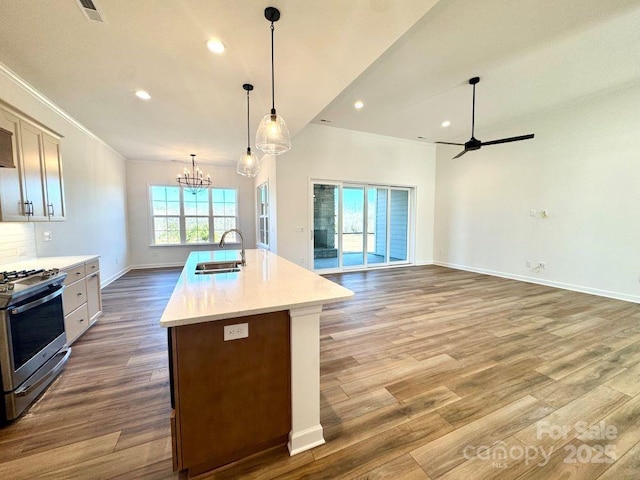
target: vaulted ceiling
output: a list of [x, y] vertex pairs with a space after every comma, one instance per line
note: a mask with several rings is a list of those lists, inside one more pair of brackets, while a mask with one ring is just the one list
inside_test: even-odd
[[[281, 19], [275, 24], [276, 106], [294, 136], [310, 122], [420, 141], [448, 140], [469, 137], [471, 92], [466, 80], [479, 75], [476, 128], [481, 129], [599, 92], [640, 81], [640, 0], [519, 0], [268, 0], [93, 0], [105, 22], [88, 21], [76, 0], [2, 0], [0, 20], [0, 61], [130, 160], [186, 160], [194, 152], [203, 163], [233, 164], [246, 147], [246, 96], [241, 84], [250, 82], [256, 87], [251, 96], [251, 137], [261, 117], [270, 110], [270, 29], [262, 11], [270, 5], [281, 9]], [[219, 56], [208, 51], [204, 43], [212, 36], [223, 41], [227, 50]], [[136, 89], [148, 90], [153, 98], [145, 102], [133, 96]], [[357, 99], [366, 105], [359, 111], [352, 107]], [[449, 128], [440, 127], [443, 120], [452, 122]]]

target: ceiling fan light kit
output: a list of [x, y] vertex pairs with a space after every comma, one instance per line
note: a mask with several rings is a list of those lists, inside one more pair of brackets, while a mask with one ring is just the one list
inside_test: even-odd
[[475, 86], [479, 83], [480, 79], [479, 77], [473, 77], [467, 82], [473, 86], [472, 116], [472, 131], [470, 140], [465, 143], [443, 142], [434, 142], [437, 144], [441, 144], [463, 146], [465, 149], [453, 158], [454, 159], [458, 158], [470, 151], [478, 150], [484, 146], [506, 143], [530, 139], [534, 138], [534, 134], [530, 134], [513, 137], [509, 137], [485, 142], [483, 142], [475, 138], [474, 134], [475, 130]]
[[264, 12], [265, 17], [271, 24], [271, 53], [272, 107], [270, 113], [264, 116], [259, 125], [256, 135], [256, 147], [267, 154], [280, 155], [285, 153], [291, 149], [290, 134], [284, 119], [276, 113], [275, 102], [274, 57], [274, 23], [280, 19], [280, 11], [274, 7], [267, 7]]

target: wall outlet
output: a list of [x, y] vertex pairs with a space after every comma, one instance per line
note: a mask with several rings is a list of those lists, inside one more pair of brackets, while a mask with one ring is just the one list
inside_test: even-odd
[[539, 261], [537, 269], [538, 268], [540, 270], [545, 270], [546, 268], [546, 263], [544, 262], [540, 262]]
[[234, 340], [244, 338], [248, 338], [248, 323], [244, 323], [238, 324], [224, 326], [224, 341]]
[[295, 228], [295, 232], [298, 233], [303, 233], [304, 231], [304, 227], [300, 226], [296, 226]]
[[528, 260], [526, 262], [526, 267], [530, 267], [528, 268], [532, 267], [532, 261]]
[[537, 211], [533, 209], [529, 211], [529, 216], [532, 217], [536, 217], [537, 215]]
[[52, 236], [50, 231], [47, 231], [43, 232], [43, 240], [44, 242], [48, 242], [52, 240]]

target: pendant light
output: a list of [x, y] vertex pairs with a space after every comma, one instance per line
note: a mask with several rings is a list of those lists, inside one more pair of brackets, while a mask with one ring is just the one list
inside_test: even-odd
[[196, 154], [190, 154], [192, 165], [191, 171], [185, 167], [182, 173], [176, 176], [176, 180], [180, 187], [184, 190], [195, 195], [201, 191], [208, 189], [212, 183], [210, 175], [204, 176], [203, 172], [197, 166], [195, 159]]
[[250, 120], [249, 116], [250, 110], [249, 96], [250, 92], [254, 87], [250, 84], [243, 84], [243, 88], [247, 93], [247, 152], [242, 154], [237, 164], [237, 173], [243, 176], [250, 177], [254, 177], [259, 173], [260, 165], [258, 158], [251, 150], [250, 145]]
[[272, 108], [270, 113], [264, 116], [258, 128], [256, 136], [256, 146], [266, 154], [280, 155], [285, 153], [291, 149], [291, 145], [289, 132], [285, 122], [281, 116], [276, 114], [275, 104], [274, 55], [274, 22], [278, 21], [280, 17], [280, 11], [274, 7], [267, 7], [264, 12], [265, 18], [271, 22], [271, 62], [272, 84]]

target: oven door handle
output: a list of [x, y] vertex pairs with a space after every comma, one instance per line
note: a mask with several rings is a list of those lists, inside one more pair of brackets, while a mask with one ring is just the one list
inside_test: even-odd
[[29, 303], [18, 307], [11, 308], [10, 313], [13, 315], [19, 314], [29, 310], [45, 303], [59, 296], [63, 293], [63, 286], [59, 286], [59, 288], [51, 294]]
[[[16, 397], [20, 397], [29, 395], [33, 390], [37, 388], [53, 376], [57, 375], [58, 373], [64, 366], [66, 364], [71, 353], [71, 348], [69, 347], [61, 360], [54, 367], [41, 377], [34, 382], [36, 383], [28, 384], [29, 380], [26, 381], [24, 385], [17, 389], [16, 389], [14, 393]], [[64, 351], [64, 349], [58, 353], [58, 355]]]

